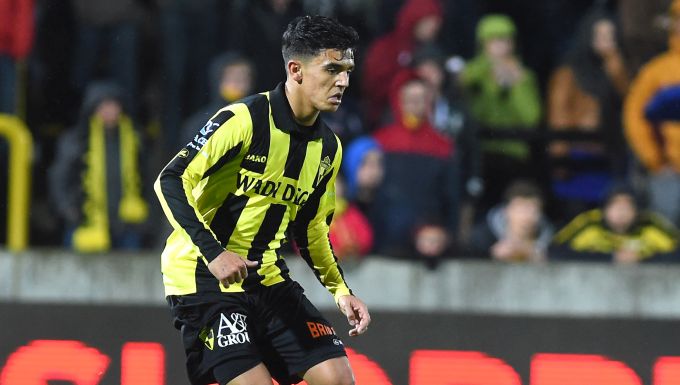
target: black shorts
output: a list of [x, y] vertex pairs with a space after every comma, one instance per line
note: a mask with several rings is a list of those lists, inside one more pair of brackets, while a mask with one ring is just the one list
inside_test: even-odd
[[168, 296], [168, 300], [174, 317], [175, 327], [180, 330], [187, 358], [187, 371], [192, 385], [203, 385], [217, 382], [221, 385], [263, 362], [271, 374], [281, 385], [299, 383], [302, 379], [297, 375], [326, 360], [346, 355], [343, 344], [329, 323], [306, 297], [301, 286], [293, 281], [286, 281], [269, 287], [262, 286], [244, 293], [204, 293], [180, 296]]

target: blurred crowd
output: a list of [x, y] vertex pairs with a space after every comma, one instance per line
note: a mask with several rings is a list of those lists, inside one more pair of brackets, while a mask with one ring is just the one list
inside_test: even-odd
[[[280, 53], [281, 35], [290, 19], [303, 14], [328, 14], [357, 29], [362, 39], [356, 55], [357, 67], [339, 112], [322, 116], [344, 143], [343, 166], [337, 182], [337, 205], [330, 236], [338, 258], [358, 261], [371, 254], [419, 260], [434, 268], [444, 258], [485, 258], [506, 261], [580, 260], [624, 263], [680, 261], [680, 0], [186, 0], [0, 0], [0, 112], [17, 115], [26, 121], [36, 141], [31, 218], [31, 245], [70, 247], [79, 252], [99, 252], [116, 249], [160, 248], [169, 230], [150, 188], [163, 164], [179, 151], [218, 109], [249, 94], [269, 90], [286, 77]], [[0, 164], [7, 164], [8, 146], [0, 140]], [[6, 215], [6, 191], [1, 191], [0, 213]], [[7, 167], [2, 166], [0, 176], [6, 180]]]

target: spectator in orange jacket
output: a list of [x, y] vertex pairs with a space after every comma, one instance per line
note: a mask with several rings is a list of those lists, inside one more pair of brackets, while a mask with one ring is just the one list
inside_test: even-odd
[[658, 93], [671, 87], [680, 85], [680, 0], [674, 0], [670, 9], [671, 19], [668, 51], [656, 57], [644, 66], [634, 81], [624, 105], [624, 115], [625, 133], [630, 145], [638, 158], [649, 172], [649, 194], [651, 210], [663, 213], [676, 224], [680, 224], [680, 122], [671, 120], [651, 121], [645, 115], [645, 109]]
[[556, 131], [592, 132], [602, 134], [602, 141], [574, 141], [558, 140], [550, 142], [549, 151], [556, 165], [552, 170], [552, 192], [563, 204], [561, 214], [569, 218], [603, 201], [607, 188], [614, 176], [625, 174], [627, 153], [621, 125], [621, 107], [630, 82], [627, 67], [621, 47], [619, 28], [612, 15], [599, 8], [595, 8], [584, 17], [571, 49], [567, 52], [561, 65], [553, 72], [548, 87], [548, 110], [547, 121], [549, 129]]
[[16, 62], [25, 59], [31, 50], [34, 30], [33, 0], [0, 0], [0, 113], [16, 114]]

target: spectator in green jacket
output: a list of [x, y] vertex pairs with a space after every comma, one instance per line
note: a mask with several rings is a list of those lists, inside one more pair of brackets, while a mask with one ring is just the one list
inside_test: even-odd
[[[480, 53], [466, 65], [461, 76], [462, 87], [473, 118], [484, 128], [492, 130], [531, 129], [536, 127], [541, 117], [541, 102], [538, 86], [533, 72], [524, 66], [515, 51], [515, 26], [511, 19], [505, 15], [491, 14], [482, 18], [477, 27], [477, 37]], [[534, 175], [517, 175], [517, 170], [528, 170], [530, 148], [524, 140], [482, 140], [482, 149], [484, 169], [483, 174], [486, 184], [485, 201], [490, 203], [497, 202], [510, 180], [519, 177], [530, 177]]]

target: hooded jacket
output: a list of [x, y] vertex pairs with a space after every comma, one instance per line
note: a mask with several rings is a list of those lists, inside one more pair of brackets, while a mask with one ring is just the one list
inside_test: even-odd
[[375, 233], [378, 251], [392, 255], [397, 255], [411, 249], [413, 236], [419, 227], [425, 225], [440, 225], [450, 232], [454, 231], [457, 225], [460, 194], [456, 184], [458, 168], [453, 159], [453, 146], [449, 139], [437, 132], [425, 117], [416, 128], [408, 128], [399, 105], [399, 88], [415, 77], [411, 72], [400, 74], [392, 85], [392, 102], [393, 112], [396, 122], [377, 131], [374, 136], [384, 152], [385, 175], [374, 202], [374, 229], [381, 229]]
[[148, 216], [148, 207], [141, 194], [141, 181], [137, 156], [139, 146], [132, 122], [126, 114], [122, 114], [116, 132], [106, 132], [102, 121], [96, 117], [95, 112], [98, 106], [105, 100], [117, 100], [122, 106], [124, 103], [121, 89], [113, 84], [102, 82], [91, 85], [87, 90], [77, 125], [62, 136], [58, 144], [57, 157], [49, 173], [50, 191], [53, 203], [69, 227], [76, 227], [72, 240], [74, 248], [79, 251], [90, 252], [107, 250], [112, 246], [111, 234], [118, 234], [127, 224], [143, 222]]
[[[498, 84], [493, 73], [493, 64], [487, 55], [481, 52], [465, 66], [461, 76], [462, 86], [465, 94], [469, 101], [472, 116], [483, 126], [490, 129], [530, 129], [535, 127], [539, 122], [541, 114], [541, 105], [540, 94], [534, 74], [528, 68], [522, 67], [522, 77], [510, 87], [505, 87]], [[489, 15], [480, 20], [477, 31], [477, 39], [481, 48], [487, 39], [500, 36], [513, 37], [515, 29], [514, 23], [507, 17], [502, 15]], [[481, 143], [484, 152], [501, 154], [518, 159], [525, 160], [529, 157], [529, 148], [526, 143], [516, 140], [486, 140]]]
[[428, 156], [443, 159], [449, 159], [453, 153], [453, 144], [450, 139], [442, 135], [434, 128], [426, 117], [417, 123], [417, 127], [409, 128], [408, 126], [412, 124], [402, 111], [400, 99], [400, 90], [409, 81], [419, 79], [412, 71], [401, 71], [392, 82], [390, 89], [390, 104], [393, 112], [394, 122], [377, 130], [374, 137], [385, 152], [394, 153], [407, 153]]
[[411, 55], [416, 43], [414, 36], [414, 28], [418, 22], [429, 16], [437, 16], [442, 17], [443, 12], [438, 1], [434, 0], [408, 0], [399, 11], [395, 28], [392, 32], [378, 39], [368, 48], [363, 66], [362, 81], [362, 92], [367, 104], [369, 125], [377, 123], [388, 105], [389, 97], [389, 86], [392, 80], [399, 70], [406, 67], [410, 64]]
[[[662, 121], [654, 124], [645, 117], [645, 108], [654, 97], [665, 88], [680, 85], [680, 35], [672, 33], [669, 39], [669, 47], [668, 51], [656, 57], [644, 65], [634, 80], [624, 104], [624, 124], [626, 137], [635, 154], [648, 170], [655, 172], [667, 165], [671, 166], [676, 172], [680, 172], [680, 123], [671, 121]], [[671, 13], [680, 18], [680, 0], [675, 0], [671, 7]]]
[[0, 0], [0, 55], [6, 54], [16, 59], [24, 59], [30, 52], [32, 45], [34, 29], [33, 0]]
[[376, 140], [369, 136], [356, 138], [346, 149], [343, 157], [342, 170], [346, 180], [346, 195], [349, 200], [353, 200], [356, 196], [358, 188], [358, 173], [365, 158], [370, 151], [378, 151], [383, 152]]

